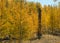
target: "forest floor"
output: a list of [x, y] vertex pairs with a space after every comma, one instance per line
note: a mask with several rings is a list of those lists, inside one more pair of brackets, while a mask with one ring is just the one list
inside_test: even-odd
[[38, 39], [36, 40], [26, 41], [23, 43], [60, 43], [60, 36], [48, 35], [42, 35], [41, 39], [39, 41]]
[[6, 41], [0, 42], [1, 43], [60, 43], [60, 36], [57, 36], [45, 34], [44, 36], [43, 34], [40, 40], [36, 39], [37, 40], [27, 40], [20, 42], [19, 40], [15, 40], [14, 42], [14, 40], [10, 41]]

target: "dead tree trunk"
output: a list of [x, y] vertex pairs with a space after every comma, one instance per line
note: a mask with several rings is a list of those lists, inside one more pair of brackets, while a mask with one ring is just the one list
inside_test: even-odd
[[41, 13], [41, 9], [38, 5], [37, 7], [38, 15], [38, 29], [37, 34], [37, 38], [40, 39], [42, 35], [41, 30], [41, 15], [42, 17]]

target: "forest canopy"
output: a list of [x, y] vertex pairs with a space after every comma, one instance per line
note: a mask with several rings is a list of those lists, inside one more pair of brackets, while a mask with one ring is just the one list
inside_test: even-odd
[[[2, 0], [0, 1], [0, 36], [2, 38], [6, 37], [6, 35], [11, 35], [11, 37], [15, 37], [18, 38], [21, 37], [25, 39], [27, 38], [28, 39], [28, 38], [34, 37], [34, 35], [37, 32], [38, 29], [38, 25], [39, 23], [38, 22], [39, 20], [38, 20], [38, 11], [37, 11], [37, 6], [41, 9], [41, 19], [40, 20], [41, 20], [41, 32], [42, 34], [55, 34], [55, 33], [60, 33], [60, 3], [58, 4], [58, 6], [51, 6], [51, 5], [49, 5], [47, 6], [47, 5], [44, 5], [44, 7], [42, 7], [42, 5], [40, 3], [28, 2], [24, 0], [12, 0], [11, 2], [10, 0]], [[33, 34], [33, 35], [32, 35]]]

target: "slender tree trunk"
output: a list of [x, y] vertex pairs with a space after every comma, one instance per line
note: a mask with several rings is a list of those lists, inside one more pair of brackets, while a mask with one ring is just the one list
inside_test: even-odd
[[37, 34], [37, 38], [40, 39], [42, 34], [41, 33], [41, 7], [40, 9], [37, 5], [38, 17], [38, 29]]

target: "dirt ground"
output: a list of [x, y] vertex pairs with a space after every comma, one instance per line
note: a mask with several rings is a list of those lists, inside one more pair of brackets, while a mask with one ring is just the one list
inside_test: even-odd
[[24, 42], [23, 40], [23, 43], [60, 43], [60, 36], [56, 36], [50, 35], [42, 35], [42, 38], [40, 40], [36, 39], [38, 40], [26, 41]]
[[34, 40], [26, 40], [21, 42], [18, 40], [14, 40], [8, 41], [10, 40], [1, 42], [0, 43], [60, 43], [60, 36], [56, 36], [50, 35], [42, 35], [41, 39], [39, 41], [38, 39]]

